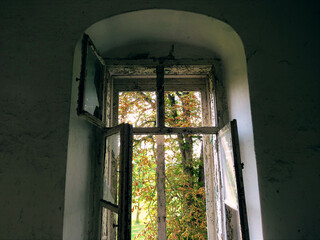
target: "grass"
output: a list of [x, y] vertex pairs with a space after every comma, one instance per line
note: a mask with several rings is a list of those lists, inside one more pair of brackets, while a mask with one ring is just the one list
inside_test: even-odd
[[[132, 222], [131, 235], [131, 239], [135, 239], [135, 237], [140, 231], [144, 229], [145, 223], [142, 221], [139, 222], [141, 223], [136, 223], [136, 221], [134, 221]], [[139, 237], [139, 238], [136, 239], [138, 240], [143, 240], [143, 237]]]
[[132, 214], [131, 233], [131, 239], [134, 240], [142, 240], [145, 238], [141, 237], [135, 239], [136, 235], [142, 230], [143, 230], [147, 222], [146, 223], [146, 218], [147, 214], [143, 207], [142, 208], [140, 212], [139, 223], [136, 222], [136, 217], [135, 217], [137, 213], [135, 209]]

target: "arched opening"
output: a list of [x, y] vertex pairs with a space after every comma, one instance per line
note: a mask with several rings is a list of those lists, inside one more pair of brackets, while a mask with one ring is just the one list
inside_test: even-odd
[[[239, 132], [239, 138], [241, 153], [241, 158], [245, 166], [243, 173], [244, 179], [250, 235], [251, 239], [262, 239], [262, 232], [259, 193], [251, 116], [245, 54], [241, 40], [234, 30], [228, 25], [216, 19], [195, 13], [171, 10], [143, 10], [123, 14], [102, 20], [94, 24], [85, 31], [90, 36], [102, 57], [135, 57], [147, 54], [151, 56], [160, 57], [168, 54], [170, 46], [175, 45], [176, 56], [194, 58], [209, 57], [217, 59], [217, 66], [220, 70], [219, 76], [225, 89], [229, 119], [237, 119]], [[78, 83], [73, 80], [68, 153], [64, 226], [64, 239], [86, 239], [90, 218], [89, 205], [91, 200], [90, 195], [90, 183], [92, 168], [90, 160], [93, 156], [91, 151], [93, 134], [92, 128], [76, 116], [77, 87]], [[81, 60], [80, 40], [75, 50], [74, 69], [73, 79], [79, 77]]]

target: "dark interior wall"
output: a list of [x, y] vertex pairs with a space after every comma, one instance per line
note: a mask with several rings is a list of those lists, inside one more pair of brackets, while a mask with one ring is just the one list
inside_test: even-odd
[[[264, 235], [266, 239], [320, 239], [320, 233], [318, 229], [320, 225], [320, 216], [314, 213], [320, 212], [320, 207], [317, 203], [320, 199], [320, 193], [318, 189], [320, 182], [320, 142], [319, 137], [320, 103], [319, 60], [319, 27], [320, 19], [318, 3], [309, 1], [302, 3], [290, 2], [285, 3], [277, 3], [265, 7], [262, 16], [263, 20], [256, 37], [256, 41], [252, 45], [247, 40], [248, 74], [252, 107], [252, 112], [260, 188]], [[246, 46], [246, 36], [243, 36], [243, 40]]]
[[0, 123], [0, 204], [1, 208], [0, 225], [0, 239], [62, 239], [66, 164], [67, 154], [69, 113], [70, 109], [73, 54], [76, 42], [87, 27], [101, 19], [124, 12], [141, 9], [154, 8], [165, 8], [191, 11], [211, 16], [226, 22], [236, 30], [242, 39], [248, 59], [248, 75], [262, 211], [262, 220], [265, 239], [319, 239], [320, 235], [315, 228], [320, 225], [319, 209], [320, 195], [318, 188], [320, 181], [320, 162], [319, 123], [320, 119], [319, 74], [319, 4], [315, 1], [230, 1], [201, 1], [197, 0], [155, 1], [132, 0], [128, 1], [40, 1], [36, 0], [24, 1], [2, 0], [0, 4], [1, 54]]

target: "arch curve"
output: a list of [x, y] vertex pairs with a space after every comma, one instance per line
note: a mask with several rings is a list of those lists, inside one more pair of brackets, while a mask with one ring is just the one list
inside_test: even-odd
[[[101, 55], [106, 58], [111, 51], [135, 45], [154, 46], [154, 43], [182, 44], [208, 50], [208, 54], [220, 59], [223, 66], [223, 84], [225, 88], [230, 119], [236, 118], [238, 123], [241, 158], [245, 165], [244, 174], [244, 179], [250, 235], [251, 239], [262, 239], [262, 226], [257, 171], [255, 155], [248, 82], [245, 52], [242, 41], [236, 32], [227, 24], [217, 19], [207, 16], [195, 13], [182, 11], [161, 9], [154, 9], [130, 12], [114, 16], [100, 21], [90, 26], [85, 32], [90, 36]], [[69, 232], [73, 234], [75, 230], [68, 227], [68, 221], [74, 217], [68, 208], [72, 201], [75, 189], [68, 190], [68, 186], [74, 181], [69, 175], [73, 172], [71, 163], [78, 153], [76, 147], [72, 150], [68, 150], [67, 176], [64, 233], [64, 238], [67, 239]], [[70, 123], [69, 146], [74, 146], [78, 144], [79, 138], [70, 138], [75, 128], [82, 128], [83, 135], [90, 135], [88, 128], [71, 114]], [[80, 48], [78, 43], [75, 51], [74, 64], [74, 79], [80, 75]], [[75, 111], [77, 92], [77, 83], [73, 81], [71, 111]], [[83, 143], [89, 148], [90, 142], [80, 142], [83, 152]], [[88, 158], [82, 160], [89, 165]], [[90, 176], [83, 171], [85, 176]]]

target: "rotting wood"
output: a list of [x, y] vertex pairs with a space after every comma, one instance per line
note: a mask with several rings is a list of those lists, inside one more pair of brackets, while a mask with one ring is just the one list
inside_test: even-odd
[[218, 59], [214, 58], [191, 58], [169, 59], [151, 58], [147, 59], [134, 59], [112, 58], [104, 58], [104, 60], [107, 65], [122, 66], [143, 66], [154, 67], [160, 64], [166, 67], [169, 66], [169, 67], [175, 65], [187, 65], [191, 66], [204, 65], [211, 65], [217, 62], [218, 61], [219, 63]]
[[216, 127], [185, 127], [181, 128], [177, 127], [166, 127], [162, 128], [156, 127], [144, 128], [140, 128], [136, 127], [138, 128], [133, 128], [133, 133], [137, 135], [149, 134], [156, 135], [162, 135], [179, 134], [183, 133], [190, 134], [215, 134], [220, 130]]
[[105, 60], [110, 75], [115, 76], [138, 76], [145, 77], [147, 76], [152, 77], [156, 77], [156, 67], [160, 65], [164, 67], [164, 71], [166, 76], [177, 76], [200, 75], [209, 75], [211, 72], [211, 68], [214, 62], [214, 59], [190, 59], [168, 60], [163, 61], [157, 60], [153, 61], [147, 60]]
[[[164, 90], [167, 91], [182, 91], [201, 91], [206, 89], [206, 85], [207, 77], [198, 75], [199, 78], [193, 76], [175, 77], [176, 78], [168, 77], [164, 76]], [[114, 88], [115, 92], [128, 91], [156, 91], [156, 77], [142, 78], [139, 76], [133, 78], [119, 77], [114, 77]]]
[[201, 91], [201, 101], [202, 117], [202, 126], [210, 126], [210, 118], [209, 103], [207, 100], [208, 99], [207, 94], [207, 93], [206, 89], [205, 89]]
[[[192, 85], [196, 84], [205, 85], [206, 83], [206, 79], [207, 77], [203, 75], [186, 75], [182, 76], [164, 76], [164, 85]], [[114, 82], [116, 86], [121, 85], [156, 85], [156, 78], [154, 77], [142, 76], [134, 76], [130, 77], [124, 76], [117, 76], [113, 77], [114, 81], [116, 82]]]
[[[117, 76], [151, 76], [155, 77], [156, 75], [156, 71], [154, 67], [154, 66], [149, 67], [151, 66], [131, 65], [108, 65], [108, 70], [111, 76]], [[179, 75], [177, 76], [196, 75], [207, 75], [209, 74], [211, 69], [211, 65], [172, 65], [169, 67], [165, 68], [165, 74], [168, 75], [172, 76]]]

